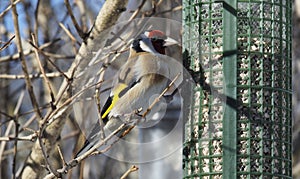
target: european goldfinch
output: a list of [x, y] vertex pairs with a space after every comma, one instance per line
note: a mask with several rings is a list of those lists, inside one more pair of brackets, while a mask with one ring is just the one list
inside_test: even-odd
[[[124, 65], [123, 65], [114, 79], [113, 86], [111, 93], [102, 109], [102, 119], [104, 124], [104, 132], [106, 136], [112, 131], [116, 129], [124, 122], [120, 116], [123, 116], [127, 114], [131, 114], [139, 109], [141, 114], [148, 109], [151, 102], [156, 97], [168, 86], [170, 82], [180, 71], [179, 66], [174, 62], [170, 64], [171, 58], [165, 55], [165, 50], [166, 46], [175, 44], [179, 42], [167, 37], [163, 32], [156, 30], [144, 31], [145, 32], [134, 39], [131, 45], [128, 59]], [[98, 142], [101, 141], [100, 125], [97, 125], [93, 130], [85, 143], [82, 149], [78, 152], [77, 156], [81, 155], [87, 151]]]

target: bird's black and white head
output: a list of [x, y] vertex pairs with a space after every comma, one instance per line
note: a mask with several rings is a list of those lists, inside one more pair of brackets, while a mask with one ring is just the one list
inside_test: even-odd
[[171, 45], [179, 43], [173, 39], [168, 37], [162, 32], [158, 30], [148, 30], [150, 31], [146, 31], [142, 34], [137, 37], [139, 38], [134, 39], [132, 44], [131, 47], [134, 51], [138, 53], [141, 52], [147, 52], [154, 53], [165, 54], [165, 47]]

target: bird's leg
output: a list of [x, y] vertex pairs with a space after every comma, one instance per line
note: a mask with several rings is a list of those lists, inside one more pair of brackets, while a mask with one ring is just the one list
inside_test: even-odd
[[142, 109], [143, 111], [142, 107], [140, 108], [135, 110], [134, 113], [136, 115], [139, 117], [143, 117], [143, 115], [141, 113]]

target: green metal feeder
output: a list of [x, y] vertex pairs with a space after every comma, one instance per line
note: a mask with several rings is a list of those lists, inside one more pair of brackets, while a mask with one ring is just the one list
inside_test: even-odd
[[292, 178], [292, 161], [291, 157], [292, 131], [292, 107], [291, 76], [292, 72], [291, 63], [291, 21], [292, 1], [280, 0], [183, 0], [183, 48], [189, 57], [184, 60], [190, 60], [190, 68], [202, 75], [201, 82], [193, 87], [191, 107], [185, 116], [189, 118], [185, 126], [184, 166], [184, 178], [222, 178], [226, 179], [241, 178]]

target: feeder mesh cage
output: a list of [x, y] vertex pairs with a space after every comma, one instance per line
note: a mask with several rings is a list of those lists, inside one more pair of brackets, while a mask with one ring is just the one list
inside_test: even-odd
[[224, 0], [220, 1], [212, 0], [183, 0], [183, 49], [189, 63], [188, 68], [192, 69], [198, 80], [192, 87], [192, 95], [189, 110], [185, 115], [189, 118], [185, 124], [184, 145], [183, 156], [184, 178], [222, 178], [226, 179], [239, 178], [292, 178], [291, 140], [292, 136], [291, 93], [291, 21], [292, 1], [284, 0]]

